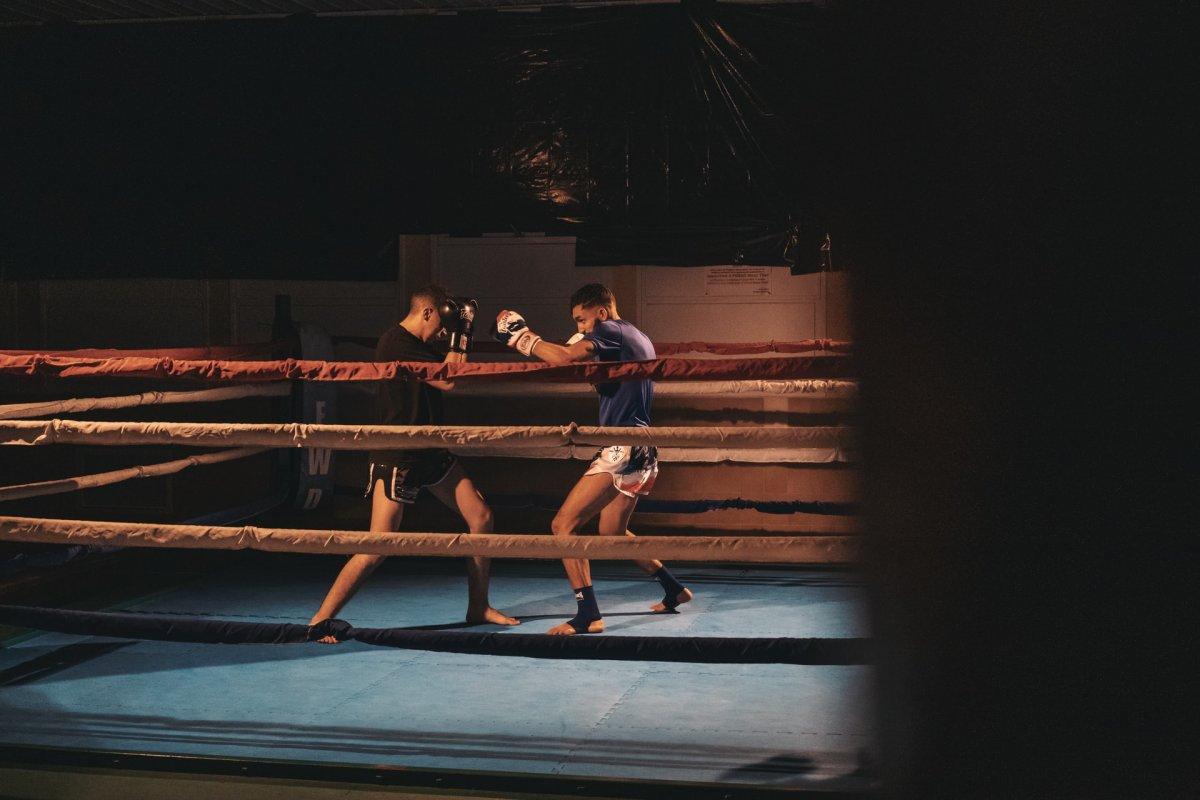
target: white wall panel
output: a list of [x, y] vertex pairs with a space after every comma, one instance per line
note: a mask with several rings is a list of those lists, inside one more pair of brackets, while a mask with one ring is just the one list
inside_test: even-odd
[[812, 303], [741, 303], [735, 302], [713, 303], [665, 301], [644, 304], [640, 314], [641, 328], [654, 341], [670, 342], [695, 341], [740, 343], [775, 340], [790, 341], [817, 337], [816, 306]]
[[823, 274], [792, 276], [786, 267], [751, 268], [766, 273], [763, 283], [748, 282], [743, 288], [720, 285], [710, 279], [716, 274], [708, 268], [641, 267], [638, 274], [638, 317], [645, 332], [656, 341], [696, 340], [718, 342], [744, 342], [773, 340], [792, 340], [825, 336], [826, 305]]
[[[688, 299], [705, 298], [712, 301], [718, 301], [731, 295], [714, 295], [706, 291], [706, 284], [711, 270], [740, 269], [739, 267], [640, 267], [639, 271], [640, 277], [640, 296], [644, 299]], [[766, 302], [776, 302], [783, 300], [803, 299], [814, 301], [823, 297], [822, 274], [791, 276], [787, 267], [746, 267], [747, 270], [760, 270], [767, 275], [767, 293], [748, 295], [744, 298]]]
[[575, 332], [567, 305], [570, 295], [582, 285], [591, 282], [612, 283], [612, 268], [575, 268], [575, 239], [571, 237], [462, 237], [439, 236], [434, 239], [432, 276], [434, 281], [443, 284], [452, 292], [472, 296], [480, 303], [481, 328], [487, 328], [498, 312], [504, 308], [516, 309], [529, 321], [530, 327], [547, 338], [563, 340]]

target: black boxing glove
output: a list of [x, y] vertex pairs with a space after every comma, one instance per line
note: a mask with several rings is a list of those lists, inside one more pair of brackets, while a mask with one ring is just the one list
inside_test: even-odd
[[474, 318], [478, 308], [477, 302], [473, 299], [458, 297], [449, 297], [439, 308], [439, 314], [443, 326], [449, 336], [449, 351], [465, 354], [468, 350], [474, 330]]

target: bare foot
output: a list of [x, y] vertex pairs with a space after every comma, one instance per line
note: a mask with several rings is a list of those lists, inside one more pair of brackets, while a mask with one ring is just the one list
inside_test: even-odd
[[516, 618], [508, 616], [492, 607], [488, 606], [481, 612], [469, 608], [466, 617], [466, 621], [471, 624], [480, 624], [484, 623], [508, 626], [520, 625], [520, 620]]
[[[564, 622], [551, 628], [547, 631], [547, 635], [558, 636], [574, 635], [578, 633], [572, 625], [568, 622]], [[597, 619], [590, 623], [586, 632], [589, 633], [602, 633], [605, 628], [604, 623], [602, 619]]]
[[[685, 588], [676, 596], [676, 605], [680, 606], [692, 600], [694, 596], [690, 589]], [[650, 606], [653, 613], [665, 613], [669, 611], [666, 605], [661, 601]]]

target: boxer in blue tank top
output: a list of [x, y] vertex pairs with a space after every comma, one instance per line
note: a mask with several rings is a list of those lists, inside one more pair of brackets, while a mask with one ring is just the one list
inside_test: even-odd
[[[564, 345], [548, 342], [531, 331], [520, 314], [506, 309], [497, 316], [495, 337], [524, 355], [559, 364], [594, 360], [620, 362], [652, 359], [657, 357], [651, 340], [635, 326], [619, 317], [613, 293], [601, 284], [588, 284], [574, 293], [570, 299], [571, 313], [578, 332]], [[656, 447], [615, 445], [600, 449], [553, 519], [552, 530], [555, 535], [574, 535], [590, 520], [599, 514], [599, 535], [634, 536], [626, 528], [640, 496], [649, 494], [659, 470]], [[599, 425], [605, 427], [649, 427], [653, 390], [652, 380], [630, 380], [596, 385], [600, 400]], [[585, 559], [564, 559], [563, 563], [577, 603], [577, 616], [548, 630], [552, 636], [603, 632], [604, 626], [592, 586], [589, 562]], [[671, 613], [694, 596], [658, 560], [635, 561], [641, 569], [656, 578], [664, 590], [664, 599], [650, 607], [655, 613]]]

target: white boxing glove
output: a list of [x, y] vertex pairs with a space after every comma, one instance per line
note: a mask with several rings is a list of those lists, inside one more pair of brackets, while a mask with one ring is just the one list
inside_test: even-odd
[[515, 349], [523, 355], [531, 356], [533, 348], [543, 338], [530, 331], [523, 317], [518, 312], [503, 310], [497, 317], [493, 334], [496, 339]]

